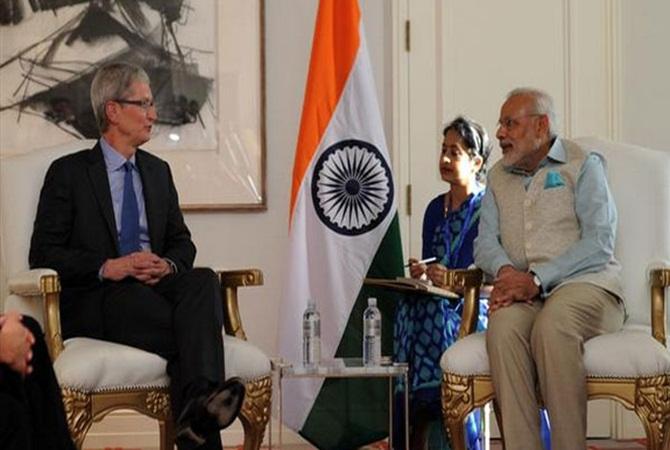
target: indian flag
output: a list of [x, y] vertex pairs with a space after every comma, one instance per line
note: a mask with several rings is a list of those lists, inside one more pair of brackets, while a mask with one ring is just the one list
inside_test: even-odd
[[[310, 298], [315, 299], [321, 318], [321, 359], [361, 357], [363, 316], [371, 291], [362, 284], [366, 277], [394, 277], [402, 274], [402, 254], [396, 210], [396, 195], [359, 8], [357, 0], [320, 0], [294, 165], [291, 196], [288, 264], [280, 316], [279, 344], [281, 356], [295, 364], [302, 361], [302, 314]], [[320, 449], [352, 448], [381, 439], [388, 434], [388, 381], [384, 379], [340, 379], [305, 378], [284, 380], [284, 422]], [[390, 355], [392, 351], [393, 300], [378, 300], [383, 316], [383, 355]]]

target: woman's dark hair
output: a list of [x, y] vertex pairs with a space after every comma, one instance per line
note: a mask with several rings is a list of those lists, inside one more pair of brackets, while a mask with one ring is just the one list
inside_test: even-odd
[[460, 136], [464, 143], [471, 158], [479, 156], [482, 160], [482, 164], [480, 169], [477, 174], [477, 180], [482, 183], [485, 181], [487, 169], [487, 161], [492, 149], [492, 145], [486, 131], [483, 126], [473, 120], [463, 116], [458, 116], [444, 127], [443, 136], [446, 137], [448, 131], [453, 130]]

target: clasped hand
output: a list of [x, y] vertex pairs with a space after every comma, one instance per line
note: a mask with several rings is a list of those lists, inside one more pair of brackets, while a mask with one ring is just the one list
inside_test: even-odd
[[494, 282], [489, 301], [489, 312], [492, 313], [515, 302], [522, 302], [530, 304], [539, 296], [539, 289], [533, 281], [533, 276], [528, 272], [520, 271], [509, 265], [501, 267]]
[[28, 328], [24, 326], [21, 320], [21, 315], [15, 312], [8, 312], [7, 314], [0, 316], [0, 363], [6, 364], [13, 370], [24, 376], [30, 374], [33, 369], [31, 365], [32, 355], [32, 347], [35, 342], [35, 338]]
[[166, 260], [151, 252], [145, 251], [141, 252], [136, 252], [117, 258], [107, 260], [103, 267], [102, 274], [103, 278], [118, 281], [128, 277], [133, 277], [142, 282], [149, 285], [154, 285], [160, 281], [163, 277], [171, 273], [172, 269], [170, 265]]

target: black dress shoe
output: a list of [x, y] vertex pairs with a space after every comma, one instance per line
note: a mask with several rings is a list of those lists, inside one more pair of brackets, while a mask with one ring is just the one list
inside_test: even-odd
[[184, 441], [190, 441], [200, 445], [204, 444], [207, 436], [231, 425], [238, 415], [244, 399], [245, 388], [241, 378], [233, 377], [226, 381], [209, 393], [191, 399], [184, 408], [177, 421], [177, 442]]

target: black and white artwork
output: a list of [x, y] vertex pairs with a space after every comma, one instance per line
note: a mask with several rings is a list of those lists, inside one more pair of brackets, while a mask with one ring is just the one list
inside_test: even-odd
[[0, 0], [0, 142], [3, 156], [76, 139], [94, 139], [99, 136], [90, 102], [90, 83], [97, 68], [108, 62], [127, 61], [143, 67], [149, 75], [158, 113], [157, 125], [148, 149], [171, 162], [184, 206], [199, 209], [247, 207], [264, 204], [263, 170], [262, 87], [262, 2], [247, 0]]

